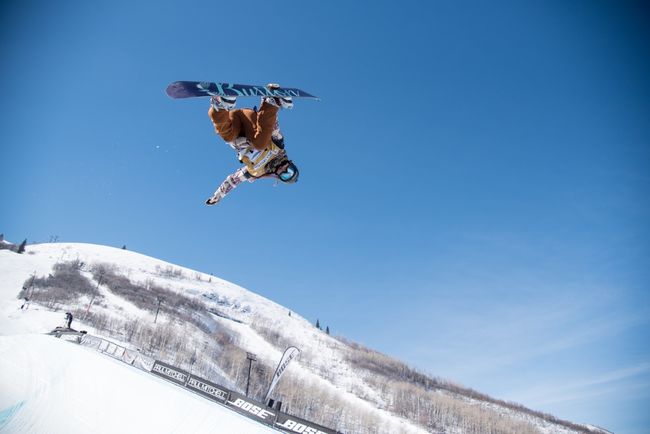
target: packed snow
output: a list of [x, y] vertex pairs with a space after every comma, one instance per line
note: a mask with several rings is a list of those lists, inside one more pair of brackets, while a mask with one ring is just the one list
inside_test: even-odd
[[144, 433], [211, 433], [218, 432], [241, 433], [267, 433], [278, 432], [159, 378], [89, 349], [51, 336], [28, 333], [0, 337], [0, 431], [8, 433], [62, 433], [71, 434], [131, 432]]

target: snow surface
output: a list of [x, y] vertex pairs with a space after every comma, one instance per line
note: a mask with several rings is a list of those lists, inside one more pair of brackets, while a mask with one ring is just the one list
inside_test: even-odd
[[146, 372], [134, 368], [84, 347], [45, 335], [25, 334], [0, 337], [0, 433], [114, 433], [118, 432], [151, 433], [273, 433], [278, 431], [264, 426]]

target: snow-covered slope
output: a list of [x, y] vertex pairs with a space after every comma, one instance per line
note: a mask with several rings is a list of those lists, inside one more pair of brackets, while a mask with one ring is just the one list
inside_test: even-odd
[[[60, 314], [31, 305], [28, 310], [21, 310], [22, 301], [15, 298], [30, 274], [47, 275], [55, 262], [63, 259], [70, 248], [65, 246], [44, 245], [31, 248], [29, 254], [19, 255], [9, 251], [0, 251], [0, 433], [98, 433], [137, 432], [141, 433], [222, 432], [270, 433], [278, 431], [259, 424], [170, 383], [86, 348], [41, 334], [62, 323]], [[112, 256], [122, 257], [123, 261], [134, 264], [143, 256], [126, 252], [116, 255], [114, 249], [82, 245], [78, 255], [106, 261]], [[108, 258], [101, 255], [108, 252]]]
[[[268, 328], [282, 329], [286, 339], [296, 343], [304, 353], [321, 354], [319, 367], [311, 361], [309, 368], [299, 362], [292, 365], [292, 370], [309, 384], [316, 385], [340, 396], [347, 404], [361, 407], [374, 414], [397, 432], [425, 433], [405, 420], [399, 419], [348, 392], [354, 383], [372, 393], [337, 357], [330, 357], [333, 350], [329, 347], [340, 345], [336, 340], [315, 329], [311, 323], [294, 312], [288, 315], [289, 310], [267, 299], [229, 282], [210, 275], [181, 267], [134, 252], [103, 246], [73, 243], [30, 245], [22, 256], [10, 251], [0, 251], [0, 275], [4, 276], [0, 284], [0, 335], [8, 335], [45, 332], [63, 323], [63, 315], [59, 312], [52, 312], [32, 303], [27, 311], [21, 310], [22, 301], [16, 297], [24, 285], [29, 283], [31, 276], [43, 277], [51, 273], [54, 264], [70, 261], [82, 262], [88, 268], [94, 264], [110, 264], [131, 280], [139, 282], [154, 282], [171, 290], [194, 297], [219, 310], [221, 316], [214, 316], [213, 320], [237, 335], [239, 345], [257, 355], [258, 360], [274, 367], [282, 355], [281, 350], [261, 336], [250, 326], [254, 323], [263, 324]], [[138, 317], [153, 321], [153, 315], [114, 295], [100, 285], [100, 289], [107, 301], [102, 305], [94, 304], [92, 310], [119, 317]], [[337, 385], [323, 379], [318, 373], [321, 369], [340, 373]], [[101, 332], [75, 318], [75, 326], [96, 334]], [[234, 386], [228, 379], [222, 379], [226, 386]], [[157, 322], [165, 322], [165, 317], [161, 314]], [[331, 341], [330, 345], [323, 345], [323, 341]]]
[[62, 433], [71, 434], [132, 432], [137, 433], [272, 433], [277, 432], [161, 379], [86, 348], [44, 335], [19, 334], [10, 336], [0, 336], [0, 432], [13, 433]]
[[[213, 276], [178, 266], [130, 251], [97, 245], [56, 243], [32, 245], [22, 255], [0, 249], [0, 349], [3, 358], [1, 387], [11, 386], [11, 399], [0, 399], [0, 412], [13, 408], [18, 412], [11, 423], [25, 423], [43, 413], [42, 403], [21, 395], [20, 389], [36, 393], [42, 389], [58, 400], [69, 394], [84, 401], [86, 406], [107, 408], [84, 420], [91, 425], [106, 415], [128, 414], [128, 419], [142, 429], [127, 431], [148, 432], [146, 422], [161, 408], [165, 409], [163, 428], [154, 432], [178, 432], [174, 420], [192, 415], [197, 418], [196, 433], [214, 421], [202, 412], [217, 405], [205, 402], [195, 406], [202, 399], [181, 390], [166, 392], [168, 385], [139, 372], [130, 372], [128, 366], [119, 366], [112, 360], [97, 361], [98, 355], [81, 348], [39, 335], [64, 321], [60, 310], [76, 308], [83, 313], [92, 300], [84, 295], [72, 306], [52, 300], [48, 307], [33, 303], [26, 311], [16, 296], [32, 277], [43, 278], [51, 274], [56, 263], [74, 262], [99, 294], [101, 301], [92, 304], [92, 313], [105, 315], [110, 325], [97, 328], [76, 318], [74, 326], [105, 337], [129, 346], [129, 331], [118, 329], [126, 324], [152, 324], [156, 320], [156, 331], [172, 329], [182, 336], [183, 345], [198, 355], [191, 360], [210, 374], [209, 379], [235, 390], [242, 387], [241, 372], [245, 371], [245, 355], [234, 361], [236, 367], [229, 370], [212, 360], [226, 358], [233, 348], [225, 349], [221, 341], [215, 346], [208, 342], [215, 333], [225, 333], [236, 345], [236, 350], [256, 353], [259, 365], [275, 367], [286, 345], [295, 345], [302, 350], [302, 358], [292, 364], [279, 388], [280, 398], [290, 401], [297, 395], [309, 400], [303, 408], [312, 409], [327, 400], [332, 427], [346, 432], [403, 433], [424, 433], [429, 431], [411, 421], [411, 413], [402, 410], [403, 418], [391, 411], [401, 399], [386, 395], [377, 385], [390, 379], [382, 378], [374, 379], [372, 371], [359, 369], [350, 359], [353, 349], [348, 345], [322, 332], [296, 313], [246, 289]], [[533, 415], [464, 397], [445, 390], [419, 392], [437, 402], [429, 407], [454, 413], [440, 429], [450, 433], [463, 433], [462, 416], [474, 418], [474, 423], [489, 418], [510, 420], [500, 432], [571, 433], [578, 431], [543, 420]], [[146, 291], [156, 286], [199, 302], [205, 312], [192, 323], [181, 321], [168, 310], [155, 317], [155, 313], [114, 292], [96, 273], [97, 265], [105, 265]], [[58, 410], [67, 414], [76, 412], [62, 403]], [[291, 381], [299, 391], [281, 389]], [[147, 408], [142, 414], [135, 411], [136, 403]], [[251, 429], [230, 431], [226, 429], [219, 432], [258, 432]], [[82, 391], [84, 384], [90, 385], [93, 393]], [[123, 405], [120, 392], [129, 396], [124, 399], [131, 405]], [[31, 370], [38, 374], [34, 379], [25, 373]], [[297, 414], [310, 419], [318, 414]], [[136, 394], [130, 387], [130, 381], [137, 385]], [[51, 370], [47, 359], [56, 359]], [[105, 388], [111, 390], [102, 394], [96, 390]], [[418, 413], [412, 416], [420, 416], [420, 402], [418, 397]], [[89, 381], [78, 380], [87, 376]]]

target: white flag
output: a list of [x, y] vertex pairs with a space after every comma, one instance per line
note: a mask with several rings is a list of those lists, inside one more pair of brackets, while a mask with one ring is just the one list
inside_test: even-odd
[[296, 357], [300, 355], [300, 350], [293, 346], [286, 349], [278, 366], [274, 374], [269, 388], [264, 401], [265, 403], [268, 402], [269, 397], [277, 383], [291, 361]]

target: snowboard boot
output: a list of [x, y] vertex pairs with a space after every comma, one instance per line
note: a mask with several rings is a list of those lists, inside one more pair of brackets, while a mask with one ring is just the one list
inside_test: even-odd
[[223, 96], [215, 95], [211, 97], [210, 102], [211, 106], [217, 111], [222, 110], [231, 110], [235, 107], [236, 103], [236, 96]]
[[[268, 96], [262, 98], [262, 103], [266, 102], [276, 107], [285, 109], [289, 109], [293, 108], [293, 101], [291, 97], [287, 97], [279, 96], [272, 97]], [[280, 85], [276, 83], [270, 83], [266, 85], [266, 89], [273, 90], [280, 88]]]
[[293, 108], [293, 101], [291, 97], [283, 97], [279, 96], [273, 97], [268, 96], [262, 98], [262, 103], [266, 102], [266, 103], [282, 109], [289, 109]]

